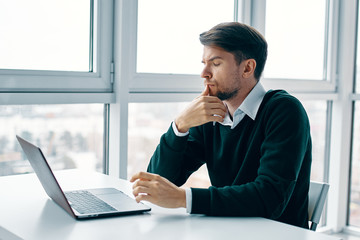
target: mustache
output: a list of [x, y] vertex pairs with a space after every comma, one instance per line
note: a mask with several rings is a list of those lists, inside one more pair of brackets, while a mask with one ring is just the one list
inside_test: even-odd
[[215, 85], [216, 81], [217, 80], [205, 80], [204, 82], [204, 86], [209, 85]]

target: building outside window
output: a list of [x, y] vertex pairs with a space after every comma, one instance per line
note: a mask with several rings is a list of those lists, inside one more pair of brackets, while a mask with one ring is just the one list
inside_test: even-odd
[[26, 105], [0, 106], [0, 124], [2, 130], [0, 133], [0, 176], [34, 172], [15, 137], [17, 135], [31, 142], [41, 148], [45, 156], [53, 170], [70, 169], [75, 168], [94, 171], [103, 172], [104, 112], [104, 104], [73, 104], [71, 105]]

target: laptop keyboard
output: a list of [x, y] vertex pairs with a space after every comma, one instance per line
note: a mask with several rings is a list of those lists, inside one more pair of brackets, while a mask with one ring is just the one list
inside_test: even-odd
[[73, 191], [71, 192], [66, 192], [65, 194], [72, 207], [77, 211], [82, 214], [96, 213], [103, 212], [109, 212], [116, 211], [116, 209], [111, 206], [100, 199], [91, 193], [87, 191]]

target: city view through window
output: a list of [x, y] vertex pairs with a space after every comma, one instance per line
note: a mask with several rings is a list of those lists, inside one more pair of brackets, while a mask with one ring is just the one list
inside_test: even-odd
[[88, 104], [84, 105], [76, 104], [71, 105], [42, 105], [0, 106], [0, 176], [33, 172], [32, 168], [14, 136], [18, 135], [41, 148], [50, 165], [53, 170], [68, 169], [75, 168], [103, 172], [103, 133], [104, 125], [103, 114], [104, 104]]

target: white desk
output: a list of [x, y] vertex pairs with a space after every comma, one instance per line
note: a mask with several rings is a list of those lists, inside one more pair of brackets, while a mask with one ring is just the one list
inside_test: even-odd
[[[34, 174], [0, 177], [0, 226], [25, 239], [59, 239], [63, 240], [68, 239], [144, 239], [148, 240], [175, 239], [187, 240], [192, 239], [196, 240], [207, 239], [232, 239], [267, 240], [271, 239], [282, 240], [334, 240], [339, 238], [333, 237], [262, 218], [242, 218], [210, 217], [186, 214], [184, 209], [166, 209], [151, 205], [152, 211], [146, 214], [79, 221], [75, 220], [51, 200], [47, 196], [40, 183]], [[96, 173], [86, 173], [75, 170], [68, 170], [55, 173], [63, 190], [70, 190], [82, 188], [105, 187], [115, 187], [122, 190], [126, 193], [131, 194], [131, 184], [126, 181]], [[1, 240], [5, 236], [0, 236]]]

